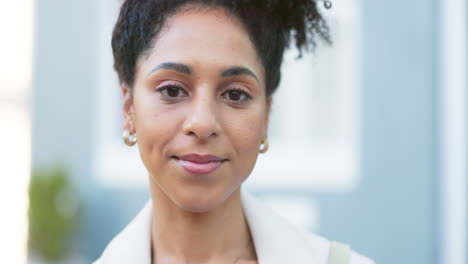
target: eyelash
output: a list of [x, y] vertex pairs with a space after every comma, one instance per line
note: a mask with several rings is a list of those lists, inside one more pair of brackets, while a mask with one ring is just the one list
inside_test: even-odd
[[[180, 92], [184, 93], [186, 97], [188, 94], [182, 87], [175, 85], [170, 84], [172, 85], [167, 85], [160, 88], [156, 90], [156, 91], [160, 93], [164, 96], [164, 100], [173, 102], [178, 101], [177, 97], [173, 97], [163, 94], [164, 91], [166, 91], [171, 88], [176, 88]], [[240, 105], [241, 104], [253, 99], [253, 97], [247, 92], [243, 89], [239, 88], [232, 88], [222, 93], [222, 97], [230, 92], [238, 92], [245, 96], [245, 99], [240, 101], [236, 101], [228, 99], [227, 100], [234, 104]]]
[[175, 88], [180, 92], [184, 93], [185, 95], [185, 96], [189, 94], [182, 88], [177, 85], [169, 84], [170, 85], [166, 85], [156, 90], [158, 92], [162, 95], [163, 95], [164, 99], [164, 100], [169, 101], [177, 101], [177, 98], [173, 97], [163, 94], [164, 91], [166, 91], [171, 88]]
[[239, 88], [233, 88], [228, 90], [222, 94], [223, 96], [229, 93], [230, 92], [238, 92], [245, 96], [245, 99], [241, 101], [235, 101], [228, 99], [228, 100], [234, 104], [241, 104], [246, 102], [252, 99], [252, 96], [243, 89]]

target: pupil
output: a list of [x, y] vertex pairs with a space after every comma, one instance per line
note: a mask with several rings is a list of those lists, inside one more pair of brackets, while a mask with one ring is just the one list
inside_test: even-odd
[[167, 92], [170, 97], [177, 97], [179, 93], [179, 89], [175, 87], [171, 87], [167, 89]]
[[229, 94], [230, 100], [236, 101], [240, 100], [241, 93], [238, 91], [231, 91]]

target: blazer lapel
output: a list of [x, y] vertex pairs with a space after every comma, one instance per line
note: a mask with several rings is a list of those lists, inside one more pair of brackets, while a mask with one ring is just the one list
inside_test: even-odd
[[286, 263], [305, 264], [321, 264], [326, 263], [328, 249], [328, 241], [323, 238], [298, 229], [276, 213], [270, 208], [262, 202], [258, 200], [249, 193], [242, 189], [241, 195], [243, 207], [252, 236], [257, 254], [259, 264], [282, 264]]

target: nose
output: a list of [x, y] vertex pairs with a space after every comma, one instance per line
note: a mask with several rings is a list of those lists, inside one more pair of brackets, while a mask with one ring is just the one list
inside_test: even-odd
[[220, 127], [219, 121], [216, 113], [215, 104], [208, 94], [204, 95], [199, 94], [201, 95], [194, 97], [188, 110], [187, 117], [184, 123], [183, 128], [185, 135], [196, 136], [199, 140], [204, 140], [219, 135]]

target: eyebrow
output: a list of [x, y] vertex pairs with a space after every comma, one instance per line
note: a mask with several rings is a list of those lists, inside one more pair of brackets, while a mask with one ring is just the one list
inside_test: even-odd
[[257, 76], [256, 76], [254, 72], [247, 68], [240, 66], [233, 66], [235, 67], [231, 67], [225, 70], [221, 73], [221, 77], [228, 77], [242, 75], [248, 75], [254, 78], [258, 83], [260, 82]]
[[[169, 70], [173, 70], [182, 73], [190, 75], [192, 72], [191, 67], [185, 64], [172, 62], [163, 62], [152, 69], [149, 74], [151, 74], [154, 72], [164, 69]], [[223, 71], [220, 75], [222, 77], [229, 77], [243, 75], [247, 75], [252, 77], [259, 83], [260, 83], [259, 79], [255, 73], [251, 70], [245, 67], [241, 66], [233, 66]]]
[[149, 74], [150, 74], [156, 71], [163, 69], [169, 70], [173, 70], [182, 73], [191, 75], [190, 74], [192, 73], [191, 68], [187, 65], [180, 63], [169, 62], [165, 62], [158, 65], [151, 70]]

